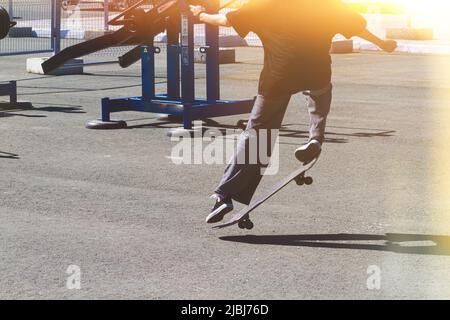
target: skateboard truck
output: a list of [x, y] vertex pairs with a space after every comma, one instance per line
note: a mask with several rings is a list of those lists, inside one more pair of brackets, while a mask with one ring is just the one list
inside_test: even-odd
[[232, 216], [230, 220], [226, 222], [214, 226], [213, 229], [222, 229], [237, 224], [240, 229], [245, 229], [249, 230], [253, 229], [254, 225], [250, 218], [250, 213], [252, 212], [270, 198], [277, 193], [286, 186], [292, 181], [294, 181], [300, 186], [313, 184], [313, 178], [310, 176], [306, 176], [306, 173], [314, 166], [318, 159], [317, 158], [307, 164], [304, 164], [299, 168], [284, 179], [278, 183], [267, 193], [263, 195], [248, 206]]
[[248, 215], [246, 216], [238, 222], [238, 227], [241, 229], [252, 230], [254, 227], [254, 223], [250, 220], [250, 216]]
[[[294, 179], [297, 185], [300, 186], [306, 185], [308, 186], [312, 185], [314, 181], [312, 177], [310, 176], [305, 176], [305, 173], [302, 173]], [[245, 215], [238, 223], [238, 227], [241, 229], [245, 230], [251, 230], [254, 228], [254, 224], [251, 220], [249, 215]]]
[[298, 176], [294, 179], [297, 185], [301, 186], [306, 185], [312, 185], [314, 181], [312, 177], [310, 176], [305, 176], [305, 175], [303, 172], [302, 174]]

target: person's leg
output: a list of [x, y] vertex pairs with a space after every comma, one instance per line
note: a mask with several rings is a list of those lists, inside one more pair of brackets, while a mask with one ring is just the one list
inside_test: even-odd
[[[267, 129], [269, 133], [267, 136], [267, 147], [266, 151], [270, 154], [272, 150], [274, 138], [270, 134], [270, 129], [280, 129], [291, 95], [285, 95], [283, 96], [269, 98], [261, 96], [257, 97], [246, 129], [242, 134], [235, 153], [231, 161], [226, 168], [224, 175], [216, 191], [219, 195], [233, 199], [244, 204], [249, 204], [262, 178], [262, 169], [266, 164], [261, 164], [257, 155], [249, 155], [250, 151], [255, 152], [254, 148], [249, 148], [249, 146], [258, 146], [258, 136], [261, 129]], [[257, 159], [256, 163], [248, 163], [249, 158]], [[243, 159], [247, 160], [243, 163]]]
[[314, 90], [303, 92], [307, 100], [307, 105], [310, 117], [309, 139], [308, 143], [300, 147], [295, 151], [295, 155], [298, 160], [303, 163], [309, 163], [320, 155], [321, 150], [321, 146], [325, 138], [326, 121], [329, 113], [332, 99], [332, 86], [331, 84], [324, 88], [319, 90]]
[[304, 93], [307, 98], [307, 105], [310, 116], [310, 135], [309, 140], [316, 140], [322, 144], [324, 140], [325, 134], [327, 116], [329, 115], [332, 98], [332, 83], [326, 87], [322, 89], [318, 90], [314, 90]]

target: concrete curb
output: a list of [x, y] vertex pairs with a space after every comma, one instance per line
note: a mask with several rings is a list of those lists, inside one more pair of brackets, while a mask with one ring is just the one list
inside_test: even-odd
[[[219, 50], [219, 64], [231, 64], [236, 63], [236, 58], [235, 49], [225, 48]], [[195, 64], [196, 63], [206, 63], [207, 57], [207, 52], [202, 52], [198, 49], [196, 49], [194, 53]]]
[[[65, 75], [82, 74], [84, 70], [83, 69], [83, 63], [84, 63], [83, 59], [73, 59], [66, 64], [49, 73], [49, 75]], [[48, 57], [42, 57], [40, 58], [28, 58], [26, 62], [26, 70], [28, 73], [45, 75], [45, 74], [42, 68], [42, 63], [48, 59]]]
[[[450, 55], [450, 46], [442, 45], [425, 44], [405, 43], [399, 42], [398, 49], [397, 47], [396, 52], [416, 54], [427, 54], [446, 55]], [[372, 43], [366, 42], [355, 42], [354, 49], [357, 51], [380, 51], [382, 50]]]

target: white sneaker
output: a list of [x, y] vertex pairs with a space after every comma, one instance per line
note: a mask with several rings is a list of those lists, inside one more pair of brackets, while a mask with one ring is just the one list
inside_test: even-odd
[[215, 204], [211, 211], [211, 212], [206, 219], [206, 223], [216, 223], [222, 221], [225, 215], [230, 212], [234, 209], [233, 204], [231, 200], [223, 200], [219, 195], [215, 194], [210, 197], [215, 200]]
[[317, 140], [313, 139], [306, 144], [298, 148], [295, 152], [295, 156], [298, 160], [304, 164], [308, 164], [309, 163], [315, 159], [318, 158], [321, 152], [321, 143]]

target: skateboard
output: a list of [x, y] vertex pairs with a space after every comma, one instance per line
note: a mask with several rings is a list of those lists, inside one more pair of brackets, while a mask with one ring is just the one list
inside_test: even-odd
[[250, 213], [261, 205], [277, 193], [286, 186], [292, 181], [294, 181], [300, 186], [307, 185], [311, 185], [313, 182], [313, 178], [310, 176], [306, 176], [306, 173], [314, 166], [317, 161], [317, 158], [305, 165], [303, 165], [284, 179], [275, 185], [270, 191], [259, 198], [243, 209], [232, 216], [230, 220], [221, 224], [214, 226], [213, 229], [222, 229], [233, 225], [238, 224], [240, 229], [245, 229], [249, 230], [253, 229], [254, 225], [250, 218]]

